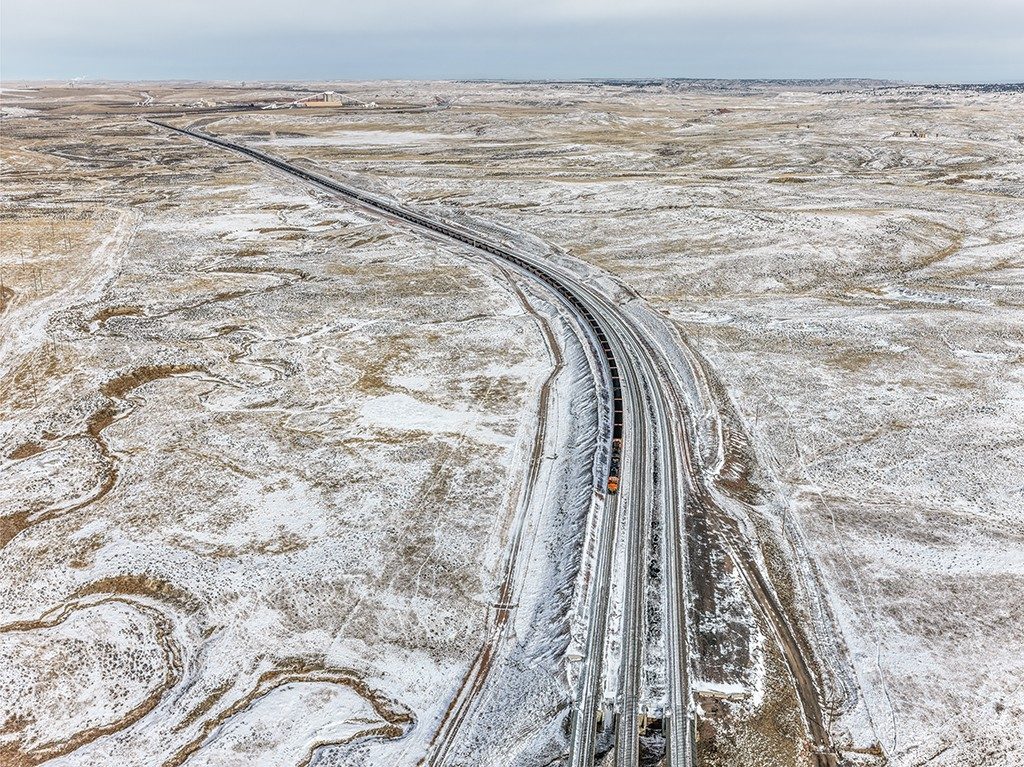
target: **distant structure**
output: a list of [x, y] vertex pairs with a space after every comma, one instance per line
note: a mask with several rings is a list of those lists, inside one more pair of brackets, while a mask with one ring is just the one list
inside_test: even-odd
[[293, 106], [304, 107], [345, 106], [374, 107], [376, 104], [372, 102], [367, 103], [346, 95], [333, 91], [325, 91], [299, 99], [292, 103]]

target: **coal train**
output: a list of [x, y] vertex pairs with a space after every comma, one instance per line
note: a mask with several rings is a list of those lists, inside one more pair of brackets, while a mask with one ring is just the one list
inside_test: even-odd
[[530, 273], [547, 285], [582, 316], [600, 347], [608, 366], [612, 399], [612, 436], [606, 488], [610, 495], [619, 491], [621, 467], [621, 450], [623, 434], [623, 401], [620, 375], [614, 354], [605, 332], [592, 313], [570, 288], [542, 269], [506, 249], [475, 237], [470, 234], [383, 200], [375, 196], [297, 167], [263, 152], [215, 137], [209, 134], [182, 128], [156, 120], [147, 120], [152, 124], [203, 140], [257, 159], [279, 169], [399, 218], [434, 231], [497, 256]]

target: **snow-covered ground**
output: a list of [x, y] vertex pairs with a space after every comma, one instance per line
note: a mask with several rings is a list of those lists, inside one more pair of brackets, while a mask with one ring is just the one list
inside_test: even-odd
[[[216, 129], [252, 140], [266, 140], [266, 130], [303, 133], [302, 157], [422, 205], [451, 205], [539, 237], [611, 273], [676, 322], [724, 384], [756, 456], [774, 503], [756, 510], [751, 530], [776, 539], [799, 577], [800, 610], [832, 685], [838, 741], [901, 765], [1010, 765], [1022, 759], [1024, 716], [1022, 602], [1023, 410], [1020, 270], [1024, 259], [1024, 141], [1019, 130], [1022, 93], [909, 88], [820, 93], [751, 88], [749, 93], [668, 87], [447, 85], [457, 108], [426, 115], [361, 115], [345, 121], [230, 118]], [[394, 153], [336, 139], [361, 131], [423, 131], [431, 144]], [[271, 139], [266, 145], [293, 156], [296, 150]]]
[[[6, 660], [0, 673], [0, 763], [120, 764], [417, 764], [489, 632], [538, 426], [538, 394], [560, 354], [566, 356], [544, 415], [552, 425], [539, 487], [522, 529], [513, 636], [538, 636], [522, 653], [514, 638], [500, 644], [491, 672], [517, 681], [494, 694], [513, 698], [539, 749], [557, 754], [569, 690], [561, 655], [581, 520], [589, 502], [590, 470], [574, 459], [594, 417], [582, 352], [566, 346], [569, 331], [543, 296], [524, 292], [502, 272], [372, 218], [257, 167], [124, 118], [86, 118], [73, 121], [13, 122], [5, 132], [0, 484], [2, 539], [0, 640]], [[528, 663], [535, 679], [516, 679]]]
[[[54, 91], [49, 115], [5, 117], [3, 285], [0, 497], [5, 514], [0, 632], [10, 664], [0, 681], [0, 756], [68, 752], [53, 764], [303, 764], [415, 764], [489, 634], [538, 415], [538, 395], [558, 352], [567, 364], [553, 382], [543, 499], [527, 519], [516, 613], [480, 696], [450, 753], [456, 764], [545, 764], [563, 753], [572, 596], [582, 555], [587, 475], [578, 465], [593, 425], [582, 355], [541, 295], [524, 304], [501, 272], [374, 221], [269, 172], [113, 115], [67, 119], [77, 100], [138, 99], [138, 86], [121, 93]], [[702, 357], [759, 467], [743, 527], [759, 540], [814, 648], [829, 694], [834, 735], [866, 764], [1012, 766], [1024, 759], [1024, 534], [1024, 399], [1021, 271], [1024, 266], [1024, 147], [1021, 93], [907, 88], [821, 92], [749, 87], [374, 83], [345, 86], [362, 101], [429, 102], [440, 92], [455, 106], [434, 112], [266, 112], [225, 116], [210, 127], [443, 214], [463, 212], [529, 234], [603, 270], [676, 325]], [[720, 764], [779, 764], [740, 736]], [[221, 96], [146, 84], [157, 103]], [[708, 679], [707, 689], [733, 694], [745, 687]]]

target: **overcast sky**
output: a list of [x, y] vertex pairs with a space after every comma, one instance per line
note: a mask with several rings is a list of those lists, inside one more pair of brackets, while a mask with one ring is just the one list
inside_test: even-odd
[[364, 0], [0, 0], [0, 75], [3, 79], [56, 78], [176, 79], [553, 78], [610, 77], [871, 77], [917, 81], [1003, 82], [1024, 80], [1024, 0], [551, 0]]

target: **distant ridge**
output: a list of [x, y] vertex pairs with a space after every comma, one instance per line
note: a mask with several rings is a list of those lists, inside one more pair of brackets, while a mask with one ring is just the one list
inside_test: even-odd
[[456, 82], [477, 83], [532, 84], [590, 86], [608, 86], [672, 90], [747, 90], [760, 87], [780, 87], [813, 90], [838, 88], [864, 90], [886, 87], [898, 87], [905, 84], [890, 80], [862, 78], [796, 78], [792, 79], [776, 78], [691, 78], [667, 77], [663, 78], [591, 78], [569, 79], [496, 79], [490, 78], [460, 80]]
[[941, 91], [1014, 92], [1024, 92], [1024, 83], [924, 83], [866, 78], [688, 78], [669, 77], [665, 78], [606, 78], [544, 79], [490, 78], [453, 80], [460, 83], [489, 83], [515, 85], [579, 86], [632, 88], [640, 90], [681, 91], [710, 91], [747, 92], [777, 89], [835, 92], [911, 89]]

